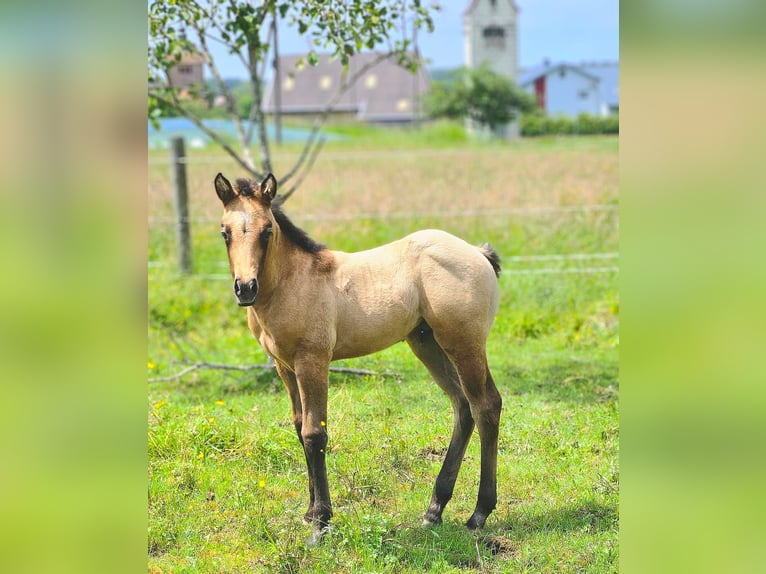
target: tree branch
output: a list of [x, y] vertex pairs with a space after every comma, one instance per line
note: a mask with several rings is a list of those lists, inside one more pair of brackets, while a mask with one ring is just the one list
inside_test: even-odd
[[297, 179], [289, 190], [282, 194], [282, 200], [286, 201], [297, 189], [311, 170], [315, 161], [325, 142], [326, 138], [322, 136], [314, 147], [308, 162]]
[[204, 125], [201, 119], [196, 116], [183, 107], [177, 100], [174, 95], [170, 99], [159, 92], [149, 89], [149, 95], [155, 98], [162, 103], [171, 107], [182, 115], [190, 120], [204, 133], [224, 149], [240, 166], [257, 179], [261, 179], [265, 176], [260, 173], [247, 164], [233, 148], [221, 138], [219, 134]]
[[220, 364], [203, 362], [199, 363], [194, 363], [173, 375], [162, 377], [149, 378], [147, 382], [164, 382], [178, 380], [184, 376], [198, 369], [233, 370], [244, 371], [273, 369], [274, 365], [260, 364], [248, 365], [244, 366]]
[[[254, 101], [250, 114], [257, 125], [259, 141], [261, 150], [261, 167], [266, 174], [271, 173], [272, 169], [269, 146], [262, 105], [261, 77], [259, 76], [257, 67], [258, 63], [258, 54], [257, 47], [250, 43], [248, 45], [248, 67], [253, 90]], [[255, 114], [251, 113], [254, 109]]]
[[[412, 10], [412, 30], [425, 25], [432, 31], [434, 25], [428, 10], [438, 10], [438, 6], [423, 7], [420, 0], [386, 0], [379, 3], [345, 2], [333, 4], [331, 13], [319, 2], [276, 2], [272, 0], [213, 0], [207, 3], [200, 0], [188, 0], [184, 2], [152, 2], [149, 9], [150, 21], [149, 63], [165, 71], [172, 67], [171, 57], [177, 60], [184, 51], [195, 51], [203, 55], [218, 91], [224, 96], [227, 110], [243, 149], [235, 151], [236, 144], [227, 145], [223, 137], [204, 125], [198, 113], [184, 109], [188, 105], [175, 94], [155, 87], [150, 103], [152, 114], [161, 110], [159, 104], [190, 120], [208, 137], [225, 151], [250, 175], [258, 178], [273, 170], [265, 116], [263, 91], [265, 68], [267, 63], [272, 30], [270, 26], [266, 44], [260, 39], [267, 33], [261, 29], [270, 14], [275, 18], [277, 8], [282, 15], [291, 14], [290, 22], [309, 34], [311, 46], [328, 49], [346, 65], [337, 92], [316, 116], [296, 161], [279, 182], [288, 190], [285, 196], [291, 195], [303, 181], [312, 168], [325, 140], [318, 135], [331, 113], [351, 87], [368, 71], [388, 58], [395, 58], [410, 69], [416, 66], [406, 52], [411, 41], [407, 38], [408, 21], [405, 16]], [[228, 47], [230, 52], [240, 60], [248, 71], [252, 88], [253, 100], [247, 121], [239, 115], [234, 94], [225, 84], [210, 51], [211, 42], [217, 42]], [[364, 48], [386, 43], [389, 48], [373, 54], [372, 60], [350, 74], [349, 58]], [[197, 34], [199, 44], [194, 46], [178, 33], [177, 25], [193, 29]], [[257, 129], [260, 149], [257, 153], [251, 147]], [[398, 28], [404, 39], [393, 42], [391, 37]], [[400, 28], [398, 13], [403, 19]]]
[[[258, 107], [257, 106], [257, 100], [254, 93], [254, 95], [248, 116], [248, 127], [246, 135], [246, 141], [248, 146], [251, 145], [254, 126], [256, 125], [255, 119], [256, 119]], [[264, 77], [266, 67], [268, 60], [268, 53], [263, 60], [261, 69], [259, 73], [259, 77]], [[272, 29], [270, 26], [266, 43], [270, 45], [272, 37]], [[244, 58], [241, 59], [245, 65], [245, 68], [250, 69], [249, 65]]]
[[227, 110], [230, 118], [234, 124], [240, 141], [245, 162], [250, 165], [251, 171], [254, 169], [255, 165], [245, 134], [241, 119], [237, 112], [234, 99], [230, 91], [226, 86], [211, 55], [207, 45], [207, 41], [204, 32], [197, 21], [192, 21], [192, 25], [199, 38], [200, 46], [200, 50], [205, 59], [212, 76], [221, 93], [225, 98]]
[[[258, 370], [267, 370], [274, 369], [274, 365], [264, 364], [242, 365], [234, 365], [201, 362], [192, 364], [173, 375], [162, 377], [149, 378], [148, 383], [175, 381], [194, 371], [199, 369], [247, 371]], [[398, 376], [394, 373], [388, 372], [378, 372], [360, 369], [356, 369], [341, 367], [330, 367], [330, 372], [363, 376], [370, 376], [393, 377]]]

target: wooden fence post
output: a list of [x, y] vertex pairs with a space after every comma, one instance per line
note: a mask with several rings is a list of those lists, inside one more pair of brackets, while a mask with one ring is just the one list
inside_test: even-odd
[[172, 180], [174, 191], [174, 202], [176, 215], [179, 270], [183, 274], [190, 274], [192, 270], [192, 261], [188, 199], [186, 169], [186, 159], [184, 141], [183, 137], [175, 137], [171, 139], [172, 161]]

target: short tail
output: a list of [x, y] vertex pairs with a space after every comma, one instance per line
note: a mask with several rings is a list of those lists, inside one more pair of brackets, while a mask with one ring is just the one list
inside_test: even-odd
[[501, 272], [501, 263], [499, 255], [493, 247], [487, 243], [485, 243], [478, 248], [491, 264], [495, 272], [496, 276], [500, 277], [499, 276]]

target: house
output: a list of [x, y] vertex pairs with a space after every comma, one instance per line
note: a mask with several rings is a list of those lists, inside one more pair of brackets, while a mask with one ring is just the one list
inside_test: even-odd
[[606, 116], [619, 110], [619, 65], [615, 62], [574, 64], [563, 62], [553, 64], [545, 60], [542, 65], [521, 72], [518, 83], [520, 87], [534, 94], [539, 107], [551, 116], [560, 115], [574, 117], [582, 113], [598, 116]]
[[204, 69], [205, 59], [201, 54], [191, 53], [184, 53], [181, 58], [180, 62], [169, 69], [168, 74], [170, 87], [178, 88], [184, 91], [193, 86], [204, 86]]
[[599, 78], [599, 82], [602, 110], [601, 115], [614, 114], [619, 113], [619, 62], [591, 62], [578, 65], [584, 71]]
[[[429, 80], [423, 65], [414, 74], [399, 65], [394, 58], [389, 58], [368, 69], [336, 102], [331, 113], [337, 116], [344, 116], [375, 123], [399, 124], [412, 122], [420, 117], [420, 99], [429, 90]], [[280, 112], [284, 115], [302, 116], [320, 114], [335, 97], [343, 81], [343, 67], [339, 60], [331, 60], [330, 54], [321, 54], [317, 66], [309, 66], [304, 55], [287, 55], [279, 57], [280, 81]], [[347, 72], [350, 77], [379, 57], [378, 53], [371, 52], [357, 54], [350, 58]], [[272, 115], [276, 110], [274, 76], [268, 86], [264, 103], [264, 111]]]

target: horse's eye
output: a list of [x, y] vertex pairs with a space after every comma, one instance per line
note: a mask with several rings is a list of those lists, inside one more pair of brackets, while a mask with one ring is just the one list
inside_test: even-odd
[[270, 224], [262, 229], [260, 233], [259, 238], [262, 248], [266, 249], [268, 245], [268, 242], [272, 234], [272, 228]]
[[229, 243], [230, 239], [230, 235], [226, 230], [222, 230], [221, 233], [222, 236], [227, 244]]

